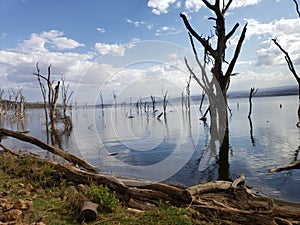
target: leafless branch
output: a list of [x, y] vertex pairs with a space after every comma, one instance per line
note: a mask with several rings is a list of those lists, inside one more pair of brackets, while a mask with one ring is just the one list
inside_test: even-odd
[[225, 7], [224, 5], [224, 0], [223, 3], [222, 15], [226, 15], [225, 14], [229, 7], [232, 2], [232, 0], [229, 0], [227, 4], [226, 5]]
[[285, 58], [287, 63], [290, 70], [294, 76], [298, 83], [300, 83], [300, 78], [297, 73], [295, 69], [292, 61], [287, 51], [285, 51], [282, 47], [277, 41], [275, 38], [273, 39], [272, 40], [285, 55]]
[[295, 4], [297, 13], [298, 13], [299, 19], [300, 17], [300, 15], [299, 6], [296, 0], [293, 0]]
[[181, 13], [180, 16], [182, 19], [186, 27], [192, 36], [196, 38], [203, 46], [209, 53], [211, 55], [214, 57], [215, 55], [215, 51], [210, 45], [208, 41], [202, 37], [192, 28], [187, 19], [185, 15]]
[[244, 41], [247, 28], [247, 22], [244, 27], [240, 37], [237, 45], [235, 51], [234, 55], [230, 63], [226, 72], [225, 77], [229, 77], [232, 73], [233, 70], [239, 54], [242, 46], [243, 42]]

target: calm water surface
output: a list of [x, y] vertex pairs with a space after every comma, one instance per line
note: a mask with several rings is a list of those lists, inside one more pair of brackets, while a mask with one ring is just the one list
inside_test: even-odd
[[[218, 179], [219, 173], [219, 160], [218, 151], [214, 150], [210, 142], [209, 127], [199, 120], [200, 114], [196, 103], [190, 113], [181, 109], [181, 103], [169, 103], [166, 117], [162, 116], [160, 120], [156, 118], [162, 109], [162, 105], [157, 105], [157, 112], [153, 114], [151, 106], [148, 113], [143, 110], [137, 110], [135, 106], [101, 108], [84, 107], [72, 110], [73, 132], [69, 135], [61, 133], [60, 146], [67, 151], [82, 157], [99, 168], [101, 172], [142, 179], [165, 182], [187, 186]], [[300, 170], [292, 170], [271, 174], [267, 171], [275, 166], [289, 164], [298, 158], [300, 129], [296, 128], [298, 96], [286, 96], [282, 97], [269, 97], [253, 98], [252, 124], [253, 128], [251, 136], [248, 116], [248, 99], [230, 99], [229, 103], [232, 110], [232, 115], [229, 120], [230, 132], [228, 157], [225, 161], [229, 162], [229, 179], [235, 179], [242, 172], [246, 177], [246, 184], [253, 187], [256, 192], [277, 198], [300, 202]], [[12, 129], [29, 129], [31, 135], [43, 140], [47, 141], [43, 120], [43, 109], [28, 110], [25, 124], [21, 124], [2, 119], [0, 125]], [[7, 137], [3, 142], [12, 148], [27, 149], [47, 156], [47, 153], [31, 145]]]

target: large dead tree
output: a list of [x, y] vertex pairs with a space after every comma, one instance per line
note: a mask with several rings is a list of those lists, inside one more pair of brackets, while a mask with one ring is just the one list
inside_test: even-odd
[[[194, 70], [191, 67], [186, 58], [185, 61], [186, 65], [191, 75], [205, 92], [208, 98], [210, 107], [209, 107], [211, 123], [211, 145], [214, 145], [216, 141], [220, 141], [220, 150], [219, 154], [220, 158], [219, 163], [219, 179], [229, 179], [229, 165], [228, 161], [229, 141], [228, 119], [227, 104], [227, 93], [230, 83], [231, 76], [235, 74], [233, 71], [239, 55], [245, 36], [247, 28], [247, 24], [245, 24], [242, 30], [230, 61], [227, 63], [226, 54], [227, 43], [234, 34], [239, 26], [238, 22], [233, 26], [229, 32], [226, 32], [225, 19], [225, 15], [229, 8], [233, 0], [225, 1], [215, 0], [213, 5], [206, 0], [202, 0], [206, 7], [212, 11], [215, 16], [208, 19], [215, 21], [215, 41], [212, 40], [212, 36], [205, 37], [193, 29], [185, 15], [181, 13], [180, 15], [189, 33], [190, 40], [195, 58], [201, 72], [201, 76], [198, 76]], [[204, 49], [204, 55], [203, 64], [201, 63], [194, 42], [194, 38], [201, 44]], [[212, 77], [211, 80], [206, 71], [206, 64], [212, 63], [211, 73]], [[216, 43], [214, 47], [212, 43]], [[227, 64], [225, 70], [225, 64]]]
[[[211, 69], [211, 73], [219, 86], [222, 93], [217, 93], [218, 97], [222, 96], [227, 105], [227, 91], [229, 87], [230, 83], [230, 79], [232, 74], [240, 52], [245, 36], [247, 24], [246, 23], [244, 27], [240, 36], [233, 55], [229, 63], [226, 60], [226, 54], [227, 42], [233, 35], [239, 26], [238, 22], [228, 33], [226, 33], [225, 20], [225, 15], [231, 4], [233, 0], [229, 0], [225, 5], [225, 1], [215, 0], [214, 4], [209, 3], [207, 0], [202, 0], [205, 5], [215, 14], [215, 17], [208, 18], [215, 21], [216, 48], [212, 47], [212, 43], [210, 36], [206, 38], [199, 34], [193, 29], [185, 15], [181, 13], [180, 15], [188, 31], [189, 31], [190, 39], [196, 59], [197, 63], [200, 64], [197, 54], [196, 49], [193, 42], [193, 37], [203, 46], [204, 50], [204, 68], [201, 68], [202, 72], [205, 68], [205, 64], [211, 61], [213, 65]], [[225, 117], [227, 122], [227, 110], [223, 108], [223, 112], [219, 111], [219, 117]], [[199, 78], [195, 80], [208, 88], [212, 88], [210, 82], [203, 80], [207, 83], [205, 85], [202, 82]], [[223, 65], [224, 63], [228, 64], [225, 73], [223, 70]], [[195, 78], [197, 77], [194, 73], [193, 76]], [[227, 124], [225, 124], [225, 128], [227, 129]]]

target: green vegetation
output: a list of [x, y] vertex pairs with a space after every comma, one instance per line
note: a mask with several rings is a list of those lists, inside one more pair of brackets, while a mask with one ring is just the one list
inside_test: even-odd
[[119, 201], [116, 197], [115, 193], [111, 193], [108, 188], [108, 187], [101, 185], [97, 185], [92, 183], [89, 188], [89, 192], [88, 194], [91, 201], [96, 203], [99, 204], [98, 211], [102, 213], [109, 213], [116, 212], [117, 210], [121, 205]]
[[[58, 174], [51, 163], [28, 154], [24, 154], [20, 157], [0, 151], [0, 203], [4, 200], [14, 202], [20, 199], [32, 201], [32, 207], [28, 210], [24, 211], [25, 216], [20, 222], [23, 224], [32, 224], [40, 222], [47, 224], [85, 224], [77, 220], [79, 207], [70, 199], [66, 195], [66, 190], [69, 182]], [[141, 213], [135, 213], [127, 211], [121, 204], [114, 193], [105, 186], [92, 183], [88, 187], [88, 196], [91, 201], [99, 204], [97, 220], [86, 224], [104, 224], [108, 225], [121, 224], [134, 224], [132, 225], [145, 224], [187, 225], [190, 224], [209, 224], [209, 223], [198, 221], [193, 221], [191, 211], [187, 209], [178, 208], [162, 202], [158, 210], [148, 211]], [[0, 204], [0, 214], [2, 209]]]

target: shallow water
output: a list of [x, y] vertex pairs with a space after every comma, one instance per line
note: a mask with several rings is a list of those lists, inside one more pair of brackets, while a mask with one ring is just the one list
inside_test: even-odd
[[[67, 151], [85, 158], [89, 162], [98, 167], [101, 172], [142, 179], [165, 182], [187, 186], [218, 179], [221, 173], [228, 174], [228, 179], [235, 179], [242, 172], [246, 177], [246, 183], [259, 193], [286, 200], [300, 202], [300, 170], [292, 170], [271, 174], [267, 171], [275, 166], [288, 164], [298, 158], [300, 130], [296, 127], [297, 115], [298, 96], [285, 96], [283, 97], [262, 97], [253, 99], [252, 126], [252, 140], [250, 132], [250, 124], [248, 118], [248, 99], [230, 99], [229, 104], [232, 111], [232, 115], [229, 120], [230, 132], [228, 156], [220, 156], [217, 150], [212, 147], [214, 143], [210, 143], [209, 127], [199, 120], [200, 114], [196, 103], [190, 113], [182, 110], [181, 103], [169, 103], [166, 117], [156, 118], [163, 108], [160, 104], [156, 106], [158, 111], [153, 114], [151, 106], [148, 113], [142, 108], [138, 110], [135, 106], [99, 108], [87, 107], [73, 109], [72, 114], [73, 130], [70, 135], [60, 134], [59, 145]], [[43, 109], [34, 109], [27, 112], [26, 121], [23, 125], [2, 118], [0, 125], [12, 129], [29, 129], [31, 135], [46, 141], [47, 137], [43, 122]], [[3, 142], [13, 148], [27, 149], [48, 156], [48, 154], [34, 146], [7, 137]], [[282, 103], [282, 108], [278, 107]], [[51, 139], [47, 140], [51, 143]]]

